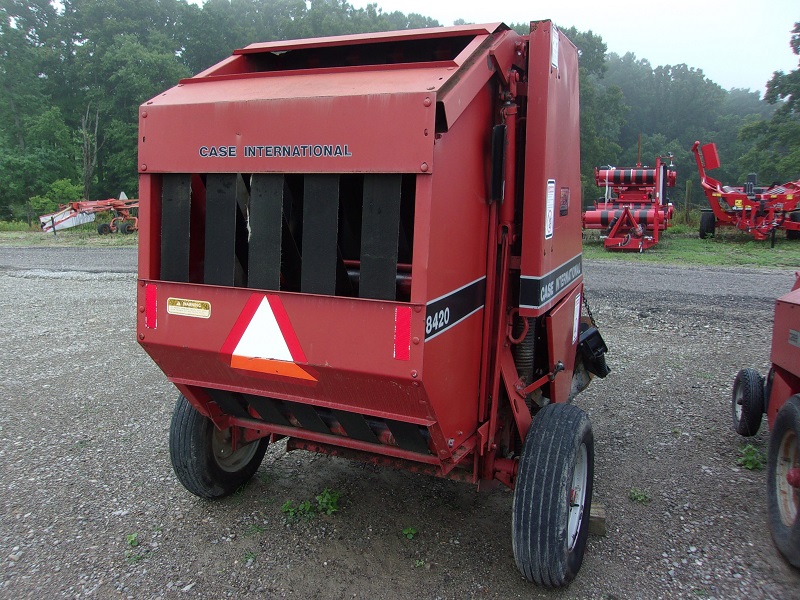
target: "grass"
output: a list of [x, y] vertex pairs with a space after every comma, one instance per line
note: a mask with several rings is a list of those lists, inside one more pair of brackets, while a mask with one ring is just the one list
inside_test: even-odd
[[756, 241], [749, 235], [740, 232], [722, 230], [715, 238], [699, 239], [697, 231], [684, 225], [677, 225], [663, 233], [658, 244], [642, 253], [634, 252], [608, 251], [604, 247], [598, 231], [584, 232], [583, 248], [584, 258], [596, 260], [637, 262], [665, 264], [689, 264], [711, 266], [750, 267], [763, 268], [796, 268], [800, 263], [800, 241], [786, 241], [784, 233], [778, 233], [774, 249], [770, 247], [770, 241]]
[[[0, 227], [0, 246], [14, 247], [135, 247], [138, 243], [138, 233], [101, 235], [97, 231], [94, 223], [84, 225], [55, 233], [45, 233], [38, 229], [33, 230], [27, 229], [27, 225], [22, 229], [16, 229], [11, 227]], [[8, 222], [0, 222], [7, 226]]]

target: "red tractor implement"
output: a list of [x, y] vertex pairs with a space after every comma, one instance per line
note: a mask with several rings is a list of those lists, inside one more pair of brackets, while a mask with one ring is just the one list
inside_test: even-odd
[[767, 502], [769, 526], [776, 546], [789, 563], [800, 569], [800, 272], [797, 272], [793, 290], [776, 300], [771, 356], [772, 365], [765, 380], [754, 368], [743, 369], [737, 374], [734, 384], [732, 398], [733, 428], [742, 436], [753, 436], [758, 432], [765, 412], [770, 428], [767, 481]]
[[514, 489], [513, 546], [517, 564], [526, 578], [546, 586], [566, 586], [579, 570], [586, 544], [593, 486], [594, 444], [588, 415], [569, 402], [596, 376], [606, 376], [605, 344], [591, 317], [584, 317], [580, 210], [578, 60], [576, 47], [549, 21], [539, 21], [523, 37], [501, 23], [253, 44], [140, 106], [139, 159], [141, 204], [137, 335], [141, 344], [180, 391], [170, 430], [170, 454], [177, 477], [193, 494], [210, 499], [233, 493], [255, 473], [270, 442], [286, 438], [287, 448], [325, 453], [478, 484], [498, 481]]
[[722, 226], [734, 227], [753, 236], [757, 240], [761, 241], [771, 237], [773, 245], [777, 229], [785, 229], [787, 239], [800, 239], [800, 180], [765, 187], [756, 185], [756, 178], [754, 174], [749, 175], [745, 185], [738, 187], [723, 186], [720, 182], [708, 176], [706, 172], [720, 167], [720, 161], [716, 146], [712, 143], [701, 146], [699, 141], [693, 144], [692, 150], [695, 156], [702, 187], [710, 205], [710, 210], [702, 211], [699, 234], [701, 239], [714, 235], [717, 227]]
[[[583, 228], [605, 230], [604, 247], [609, 250], [642, 251], [658, 244], [660, 232], [670, 226], [673, 213], [673, 205], [667, 200], [666, 187], [675, 187], [676, 173], [672, 168], [671, 156], [656, 158], [655, 168], [642, 167], [641, 163], [629, 170], [610, 167], [602, 169], [595, 168], [595, 184], [605, 190], [604, 197], [596, 201], [593, 209], [583, 213]], [[664, 162], [666, 158], [670, 160], [669, 166]]]
[[96, 213], [112, 212], [113, 216], [109, 223], [100, 223], [97, 227], [98, 233], [103, 234], [118, 232], [129, 234], [138, 231], [139, 219], [131, 212], [139, 207], [139, 199], [127, 199], [123, 193], [119, 199], [110, 198], [105, 200], [97, 200], [91, 201], [85, 200], [73, 202], [59, 206], [59, 211], [39, 217], [41, 227], [44, 232], [54, 232], [94, 221]]

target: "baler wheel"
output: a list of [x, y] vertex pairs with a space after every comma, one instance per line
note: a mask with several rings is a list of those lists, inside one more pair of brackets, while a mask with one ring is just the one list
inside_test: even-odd
[[712, 237], [715, 235], [716, 219], [713, 212], [702, 212], [700, 217], [699, 238], [702, 239], [706, 239], [706, 237]]
[[512, 545], [516, 563], [520, 571], [528, 580], [547, 587], [560, 587], [569, 584], [575, 577], [581, 566], [587, 540], [593, 486], [594, 444], [591, 424], [587, 415], [575, 405], [550, 404], [538, 412], [527, 435], [521, 455], [514, 493], [512, 519]]
[[734, 382], [732, 397], [732, 411], [733, 427], [736, 432], [745, 437], [754, 436], [759, 430], [765, 408], [763, 379], [755, 369], [747, 368], [739, 371]]
[[796, 487], [796, 478], [792, 479], [792, 470], [795, 474], [800, 467], [800, 394], [796, 394], [787, 400], [778, 413], [773, 426], [769, 444], [767, 481], [768, 501], [768, 522], [774, 542], [780, 552], [793, 567], [800, 568], [800, 488]]
[[232, 450], [231, 429], [219, 430], [212, 421], [198, 412], [181, 393], [175, 407], [170, 427], [169, 442], [170, 456], [175, 474], [187, 490], [200, 497], [208, 499], [220, 498], [231, 494], [252, 478], [262, 461], [267, 448], [269, 438], [265, 437], [238, 447], [235, 451]]
[[[800, 240], [800, 231], [786, 229], [786, 240]], [[789, 220], [796, 223], [800, 221], [800, 210], [796, 210], [789, 214]]]
[[97, 226], [98, 233], [102, 235], [110, 234], [111, 232], [110, 225], [107, 223], [102, 223]]

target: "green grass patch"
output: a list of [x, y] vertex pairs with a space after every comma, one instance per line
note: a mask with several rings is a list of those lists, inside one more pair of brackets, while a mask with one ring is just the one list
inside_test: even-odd
[[30, 227], [26, 221], [0, 221], [0, 232], [40, 232], [37, 223], [33, 223]]
[[127, 234], [117, 233], [106, 235], [100, 235], [97, 231], [96, 224], [90, 223], [67, 230], [59, 231], [55, 233], [45, 233], [38, 229], [34, 230], [17, 230], [0, 228], [0, 246], [11, 247], [136, 247], [138, 243], [138, 233]]
[[713, 238], [700, 239], [696, 230], [684, 225], [678, 225], [663, 233], [657, 245], [641, 253], [628, 251], [611, 251], [605, 249], [598, 231], [584, 231], [583, 250], [584, 258], [594, 260], [638, 262], [646, 263], [742, 267], [777, 268], [797, 268], [800, 263], [800, 241], [786, 240], [783, 231], [777, 234], [774, 249], [769, 241], [756, 241], [749, 235], [734, 231], [724, 231]]

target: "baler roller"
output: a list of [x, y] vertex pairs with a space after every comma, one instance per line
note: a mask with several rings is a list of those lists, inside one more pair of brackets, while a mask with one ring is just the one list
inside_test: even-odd
[[596, 185], [601, 187], [607, 185], [653, 185], [656, 181], [656, 169], [604, 169], [596, 171]]
[[[588, 229], [595, 229], [606, 228], [612, 226], [614, 222], [622, 216], [624, 212], [624, 208], [616, 208], [618, 209], [601, 210], [599, 209], [586, 211], [584, 215], [584, 227]], [[637, 210], [631, 210], [632, 215], [640, 225], [644, 226], [651, 230], [656, 222], [661, 230], [665, 230], [666, 217], [662, 214], [657, 217], [656, 213], [663, 213], [660, 209], [641, 209]]]

